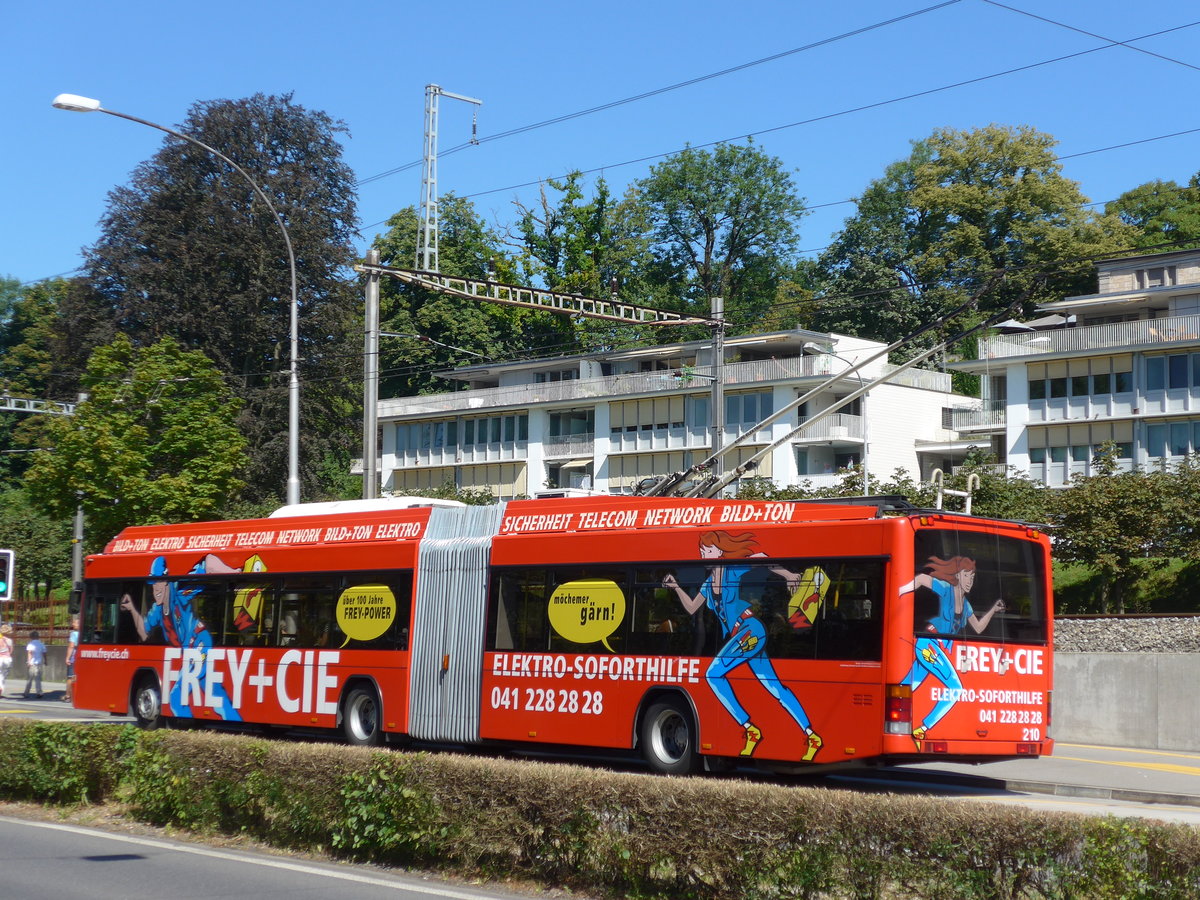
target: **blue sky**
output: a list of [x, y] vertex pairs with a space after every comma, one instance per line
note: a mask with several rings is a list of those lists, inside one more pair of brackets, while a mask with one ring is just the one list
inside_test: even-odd
[[[1200, 169], [1200, 24], [1200, 7], [1183, 0], [1004, 0], [1008, 5], [1098, 36], [1089, 36], [982, 0], [827, 3], [592, 0], [413, 3], [228, 2], [184, 3], [61, 0], [5, 4], [0, 89], [6, 121], [0, 148], [0, 272], [27, 281], [70, 273], [81, 264], [80, 249], [94, 242], [109, 192], [161, 146], [161, 132], [109, 116], [63, 112], [49, 105], [61, 91], [96, 97], [110, 109], [176, 127], [195, 101], [293, 91], [296, 102], [346, 122], [345, 159], [360, 180], [416, 163], [360, 186], [359, 204], [364, 247], [395, 210], [419, 202], [425, 84], [482, 99], [477, 125], [482, 138], [784, 54], [779, 58], [550, 126], [447, 154], [471, 135], [471, 106], [441, 101], [439, 189], [471, 197], [487, 220], [503, 226], [514, 218], [514, 201], [535, 202], [538, 180], [577, 169], [601, 173], [619, 190], [673, 150], [754, 135], [762, 149], [781, 158], [814, 211], [802, 223], [804, 249], [824, 247], [854, 207], [846, 202], [936, 128], [1028, 124], [1057, 138], [1066, 176], [1077, 180], [1090, 201], [1104, 202], [1137, 185], [1158, 178], [1184, 182]], [[1168, 29], [1178, 29], [1125, 46], [1106, 46]]]

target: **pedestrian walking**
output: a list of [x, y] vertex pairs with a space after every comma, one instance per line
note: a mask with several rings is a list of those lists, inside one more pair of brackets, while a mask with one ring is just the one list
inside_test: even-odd
[[71, 621], [71, 630], [69, 635], [66, 656], [66, 681], [63, 702], [71, 702], [73, 698], [73, 688], [75, 680], [74, 669], [74, 664], [79, 641], [79, 617], [73, 617]]
[[42, 680], [46, 649], [39, 637], [39, 631], [31, 631], [30, 640], [26, 646], [27, 662], [27, 681], [24, 695], [25, 699], [29, 699], [31, 688], [36, 687], [36, 698], [41, 698], [43, 694], [43, 687]]
[[0, 625], [0, 698], [4, 697], [4, 692], [6, 685], [6, 680], [12, 665], [14, 644], [10, 636], [12, 629], [11, 624]]

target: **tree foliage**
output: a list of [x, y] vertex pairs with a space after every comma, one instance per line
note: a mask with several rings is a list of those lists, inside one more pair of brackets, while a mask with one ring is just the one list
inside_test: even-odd
[[[280, 226], [244, 176], [202, 148], [170, 136], [155, 156], [137, 168], [129, 185], [113, 189], [101, 224], [102, 238], [85, 255], [93, 306], [100, 319], [141, 346], [170, 335], [186, 348], [203, 351], [225, 373], [235, 376], [244, 411], [238, 421], [253, 454], [248, 473], [253, 493], [279, 496], [285, 483], [291, 302], [289, 260]], [[342, 159], [343, 124], [294, 103], [290, 95], [195, 103], [180, 131], [219, 150], [248, 172], [270, 198], [285, 223], [294, 249], [298, 287], [304, 483], [308, 494], [319, 493], [316, 476], [326, 455], [344, 444], [357, 393], [345, 375], [348, 355], [360, 355], [348, 332], [362, 304], [344, 276], [354, 257], [351, 241], [356, 220], [353, 175]], [[96, 347], [112, 338], [98, 332]]]
[[86, 513], [89, 546], [96, 549], [127, 525], [199, 520], [213, 516], [242, 491], [246, 442], [235, 424], [240, 403], [209, 359], [200, 351], [187, 350], [170, 337], [145, 347], [136, 347], [124, 336], [94, 353], [83, 381], [89, 398], [78, 405], [74, 415], [53, 418], [46, 432], [54, 444], [38, 453], [25, 478], [32, 498], [55, 517], [69, 517], [80, 504]]
[[719, 144], [711, 151], [688, 148], [652, 168], [649, 175], [635, 183], [631, 200], [640, 216], [630, 212], [632, 227], [639, 227], [642, 219], [650, 236], [653, 263], [649, 276], [653, 283], [673, 287], [673, 307], [679, 311], [708, 316], [712, 297], [724, 298], [726, 317], [737, 331], [753, 330], [770, 305], [785, 268], [794, 261], [799, 241], [799, 223], [806, 210], [791, 175], [778, 159], [751, 145]]
[[[406, 338], [383, 338], [380, 352], [381, 396], [403, 396], [447, 390], [447, 383], [434, 375], [435, 371], [487, 361], [517, 359], [574, 350], [571, 324], [564, 316], [443, 294], [384, 278], [380, 283], [381, 329]], [[482, 220], [470, 201], [447, 194], [439, 203], [439, 268], [442, 274], [478, 279], [490, 279], [511, 284], [519, 282], [519, 276], [499, 234]], [[417, 240], [417, 211], [410, 206], [389, 218], [387, 233], [377, 236], [372, 246], [379, 251], [381, 264], [401, 268], [412, 268]]]
[[1066, 562], [1081, 562], [1094, 568], [1102, 578], [1101, 612], [1124, 613], [1129, 589], [1155, 559], [1174, 556], [1196, 557], [1200, 523], [1195, 508], [1195, 491], [1200, 485], [1200, 470], [1193, 459], [1176, 468], [1147, 471], [1118, 471], [1115, 448], [1111, 443], [1100, 448], [1096, 460], [1097, 474], [1075, 477], [1069, 489], [1056, 492], [1053, 516], [1056, 558]]
[[1094, 280], [1094, 261], [1131, 245], [1131, 229], [1115, 216], [1092, 214], [1077, 184], [1063, 176], [1054, 154], [1054, 138], [1030, 128], [993, 125], [971, 131], [940, 129], [915, 145], [909, 158], [890, 165], [882, 178], [869, 185], [841, 234], [820, 259], [828, 274], [825, 301], [810, 325], [889, 341], [904, 335], [987, 288], [978, 305], [981, 316], [1020, 303], [1017, 314], [1032, 312], [1037, 303], [1087, 291]]
[[[0, 494], [0, 545], [15, 552], [16, 564], [16, 588], [22, 597], [32, 596], [44, 599], [53, 589], [70, 581], [72, 561], [72, 524], [69, 518], [51, 517], [32, 503], [26, 491], [22, 489], [11, 489]], [[38, 584], [45, 586], [39, 591]]]
[[1200, 172], [1184, 187], [1173, 181], [1155, 180], [1135, 187], [1106, 205], [1106, 214], [1118, 216], [1121, 221], [1136, 229], [1135, 246], [1148, 251], [1186, 249], [1200, 245]]

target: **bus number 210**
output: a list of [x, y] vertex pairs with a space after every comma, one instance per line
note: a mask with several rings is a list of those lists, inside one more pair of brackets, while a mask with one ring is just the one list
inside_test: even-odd
[[525, 700], [522, 706], [520, 687], [493, 687], [491, 694], [491, 707], [495, 709], [524, 710], [538, 712], [559, 712], [573, 714], [598, 715], [603, 712], [603, 693], [599, 691], [531, 688], [525, 688], [524, 693]]

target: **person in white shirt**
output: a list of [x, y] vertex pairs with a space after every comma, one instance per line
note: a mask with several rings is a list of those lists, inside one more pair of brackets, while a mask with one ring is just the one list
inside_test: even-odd
[[45, 646], [39, 637], [39, 632], [33, 630], [30, 634], [30, 640], [26, 646], [27, 660], [27, 680], [24, 697], [28, 699], [32, 688], [36, 685], [36, 696], [41, 699], [43, 692], [42, 677], [46, 651]]

